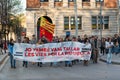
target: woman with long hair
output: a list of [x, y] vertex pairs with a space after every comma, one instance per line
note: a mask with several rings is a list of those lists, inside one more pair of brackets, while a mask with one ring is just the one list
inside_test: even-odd
[[107, 63], [110, 64], [111, 64], [112, 56], [113, 43], [111, 40], [111, 38], [108, 38], [108, 42], [107, 40], [105, 44], [106, 48], [107, 49], [108, 49], [107, 59]]
[[113, 49], [113, 53], [115, 53], [117, 55], [119, 52], [120, 47], [119, 46], [118, 40], [115, 40], [114, 43]]

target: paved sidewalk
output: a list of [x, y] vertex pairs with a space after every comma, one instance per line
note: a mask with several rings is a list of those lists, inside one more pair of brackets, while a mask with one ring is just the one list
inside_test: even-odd
[[0, 71], [1, 71], [7, 61], [9, 57], [7, 53], [3, 53], [5, 54], [0, 55]]
[[7, 54], [0, 55], [0, 65], [1, 65], [7, 56], [9, 54], [5, 53]]
[[[112, 56], [112, 64], [115, 64], [120, 65], [120, 54], [115, 55], [114, 53]], [[99, 58], [100, 60], [101, 61], [106, 62], [107, 58], [107, 55], [103, 55]]]

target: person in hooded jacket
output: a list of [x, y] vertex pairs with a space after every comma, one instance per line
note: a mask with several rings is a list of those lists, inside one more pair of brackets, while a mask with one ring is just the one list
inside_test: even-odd
[[16, 68], [16, 62], [13, 56], [13, 49], [14, 43], [13, 39], [10, 39], [10, 41], [8, 45], [9, 54], [10, 56], [10, 60], [11, 68]]

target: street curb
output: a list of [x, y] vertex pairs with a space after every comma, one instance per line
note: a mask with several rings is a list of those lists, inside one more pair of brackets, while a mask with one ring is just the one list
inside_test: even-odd
[[2, 69], [6, 63], [8, 61], [9, 57], [7, 54], [4, 58], [4, 60], [2, 60], [0, 67], [0, 73]]
[[[116, 65], [120, 65], [120, 62], [118, 62], [112, 61], [111, 63]], [[107, 60], [100, 58], [99, 60], [106, 63], [107, 61]]]

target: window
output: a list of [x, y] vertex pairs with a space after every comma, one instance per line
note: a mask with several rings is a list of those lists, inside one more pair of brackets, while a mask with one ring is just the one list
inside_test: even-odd
[[104, 29], [108, 29], [109, 27], [109, 18], [110, 17], [106, 16], [105, 15], [103, 23], [104, 25]]
[[68, 0], [68, 2], [74, 2], [74, 0]]
[[[100, 16], [92, 16], [92, 29], [100, 29], [100, 22], [101, 24]], [[102, 16], [102, 29], [109, 29], [109, 16]]]
[[49, 6], [49, 2], [48, 1], [50, 0], [40, 0], [40, 6]]
[[96, 1], [96, 7], [100, 7], [101, 3], [101, 1], [102, 1], [102, 6], [104, 6], [104, 3], [103, 5], [104, 0], [97, 0]]
[[101, 2], [102, 1], [103, 2], [105, 0], [96, 0], [96, 2]]
[[82, 2], [90, 2], [90, 0], [82, 0]]
[[40, 0], [40, 2], [48, 2], [48, 0]]
[[74, 7], [74, 0], [68, 0], [68, 7]]
[[82, 0], [82, 6], [85, 7], [90, 7], [91, 5], [90, 4], [90, 0]]
[[64, 17], [64, 30], [69, 30], [69, 17]]
[[75, 29], [75, 17], [72, 17], [70, 18], [71, 30]]
[[55, 0], [55, 2], [62, 2], [62, 0]]
[[97, 29], [97, 18], [98, 17], [94, 16], [92, 18], [92, 29]]
[[63, 5], [63, 1], [61, 0], [54, 0], [54, 6], [57, 7], [62, 7]]
[[[64, 17], [64, 30], [70, 30], [68, 29], [72, 30], [75, 30], [75, 17], [71, 16], [67, 17]], [[81, 21], [81, 17], [79, 15], [77, 19], [78, 21], [78, 29], [82, 29], [82, 25], [81, 27], [82, 24]]]
[[82, 29], [82, 21], [80, 15], [78, 18], [78, 29]]

